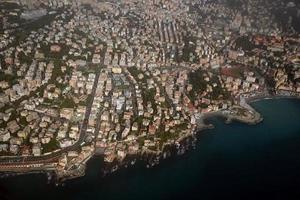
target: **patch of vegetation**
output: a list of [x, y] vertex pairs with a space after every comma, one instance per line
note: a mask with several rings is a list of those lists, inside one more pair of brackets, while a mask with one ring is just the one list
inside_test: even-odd
[[29, 124], [26, 119], [26, 117], [22, 116], [21, 115], [19, 122], [19, 124], [23, 126], [27, 126]]
[[140, 137], [137, 139], [137, 143], [138, 142], [140, 147], [144, 145], [145, 137]]
[[76, 104], [72, 98], [64, 98], [61, 103], [60, 106], [62, 108], [72, 108], [76, 107]]
[[188, 125], [185, 121], [184, 123], [179, 124], [175, 126], [175, 130], [178, 132], [182, 131], [187, 129]]
[[7, 47], [16, 46], [27, 38], [31, 31], [35, 31], [47, 25], [50, 25], [53, 20], [54, 20], [58, 13], [57, 14], [47, 15], [43, 16], [38, 19], [31, 22], [30, 23], [22, 24], [15, 30], [14, 34], [16, 38], [14, 42], [13, 42]]
[[189, 73], [189, 83], [192, 85], [193, 89], [188, 93], [188, 95], [192, 102], [194, 102], [196, 97], [199, 93], [203, 93], [206, 89], [207, 87], [207, 83], [204, 79], [204, 71], [203, 71], [199, 69], [197, 71]]
[[54, 52], [50, 51], [50, 46], [53, 44], [47, 44], [47, 45], [42, 43], [40, 49], [41, 47], [41, 51], [45, 54], [47, 58], [50, 58], [55, 60], [56, 59], [63, 59], [61, 58], [65, 55], [68, 55], [70, 49], [67, 45], [63, 44], [58, 44], [56, 45], [60, 46], [61, 50], [58, 52]]
[[128, 69], [128, 70], [133, 77], [138, 81], [140, 80], [138, 77], [139, 74], [143, 74], [144, 77], [141, 81], [145, 83], [146, 83], [146, 80], [150, 78], [148, 75], [147, 75], [142, 71], [138, 69], [136, 68], [138, 67], [131, 67], [129, 68]]
[[11, 85], [17, 84], [17, 82], [18, 84], [17, 77], [16, 75], [8, 74], [3, 73], [5, 72], [0, 72], [0, 81], [5, 81], [9, 83]]
[[233, 8], [237, 8], [235, 9], [241, 8], [242, 4], [242, 1], [238, 0], [226, 0], [225, 3], [226, 3], [228, 7]]
[[21, 8], [17, 3], [7, 2], [1, 2], [0, 7], [0, 9], [9, 10], [20, 9]]
[[220, 81], [216, 75], [214, 76], [213, 76], [211, 80], [211, 84], [217, 84], [217, 86], [212, 88], [214, 89], [213, 90], [210, 95], [211, 95], [211, 99], [216, 100], [220, 99], [220, 98], [224, 99], [228, 99], [230, 97], [230, 93], [224, 88], [221, 85]]
[[22, 51], [18, 54], [20, 62], [23, 63], [27, 63], [25, 64], [30, 65], [32, 62], [32, 56], [28, 55], [27, 55]]
[[[196, 38], [194, 37], [189, 36], [189, 37], [184, 38], [184, 41], [183, 54], [181, 59], [186, 62], [198, 63], [197, 62], [199, 61], [198, 56], [197, 56], [195, 51], [196, 49]], [[191, 58], [191, 54], [192, 56], [194, 58]]]
[[143, 118], [143, 116], [139, 116], [133, 121], [136, 122], [137, 122], [138, 126], [138, 132], [139, 132], [142, 126]]
[[49, 143], [47, 144], [43, 144], [42, 147], [43, 148], [42, 151], [44, 153], [51, 152], [59, 148], [59, 144], [57, 140], [55, 139], [51, 139]]
[[49, 82], [50, 83], [55, 83], [57, 78], [59, 77], [63, 77], [64, 75], [64, 74], [61, 69], [62, 63], [60, 60], [55, 60], [53, 61], [54, 67], [52, 72], [52, 76]]
[[154, 110], [155, 113], [157, 110], [157, 106], [155, 102], [155, 98], [156, 90], [155, 88], [152, 88], [148, 90], [143, 90], [142, 93], [143, 100], [145, 105], [143, 106], [147, 106], [147, 102], [151, 102], [152, 106], [152, 107]]
[[170, 103], [166, 100], [166, 101], [161, 103], [161, 107], [164, 108], [170, 109], [171, 107]]
[[95, 73], [99, 71], [99, 70], [102, 68], [96, 65], [90, 65], [88, 66], [82, 67], [78, 67], [77, 70], [80, 71], [81, 71], [83, 76], [87, 76], [91, 73]]
[[49, 25], [53, 22], [55, 18], [59, 13], [55, 13], [57, 14], [52, 14], [48, 15], [50, 14], [41, 17], [31, 23], [24, 25], [23, 27], [25, 31], [29, 31], [29, 32], [33, 30], [38, 30], [38, 29], [43, 27], [47, 25]]
[[235, 42], [236, 46], [236, 48], [240, 48], [244, 50], [249, 51], [253, 50], [255, 47], [255, 45], [254, 44], [250, 42], [250, 40], [249, 36], [241, 36], [243, 37], [239, 37]]
[[160, 139], [160, 147], [169, 140], [175, 139], [178, 138], [178, 133], [174, 132], [176, 133], [172, 133], [168, 131], [169, 132], [162, 131], [157, 134]]
[[208, 108], [208, 105], [204, 103], [200, 103], [200, 106], [199, 104], [200, 108], [204, 108], [202, 109]]

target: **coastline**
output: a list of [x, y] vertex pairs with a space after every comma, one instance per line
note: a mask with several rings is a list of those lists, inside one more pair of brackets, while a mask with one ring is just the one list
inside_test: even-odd
[[[263, 118], [250, 104], [254, 102], [263, 100], [268, 99], [300, 99], [300, 96], [292, 95], [286, 95], [256, 94], [256, 95], [244, 99], [248, 107], [243, 109], [251, 108], [251, 112], [256, 116], [253, 120], [245, 119], [235, 115], [231, 115], [230, 113], [226, 113], [226, 110], [220, 110], [212, 112], [199, 114], [201, 115], [197, 120], [197, 124], [195, 128], [189, 133], [183, 135], [176, 140], [164, 144], [162, 150], [158, 151], [142, 150], [133, 155], [127, 155], [124, 159], [120, 161], [116, 160], [111, 163], [104, 163], [103, 169], [98, 169], [102, 171], [104, 177], [119, 170], [125, 168], [135, 165], [137, 161], [141, 161], [146, 168], [154, 167], [160, 164], [164, 160], [173, 157], [180, 156], [186, 153], [190, 150], [196, 148], [195, 145], [198, 139], [197, 137], [205, 130], [215, 128], [213, 124], [208, 124], [205, 120], [216, 117], [220, 117], [224, 119], [224, 123], [229, 124], [235, 121], [246, 124], [251, 125], [255, 125], [263, 121]], [[71, 177], [66, 179], [58, 180], [59, 182], [72, 179]], [[239, 104], [234, 106], [240, 106]]]
[[[259, 124], [263, 119], [258, 112], [253, 109], [253, 110], [260, 115], [259, 120], [250, 121], [242, 119], [238, 117], [230, 115], [226, 110], [221, 110], [202, 114], [198, 115], [200, 116], [197, 120], [197, 126], [189, 133], [183, 135], [175, 141], [166, 143], [163, 147], [161, 151], [147, 151], [141, 150], [133, 155], [128, 155], [121, 161], [115, 161], [111, 163], [104, 163], [102, 171], [104, 176], [108, 175], [120, 169], [129, 167], [133, 165], [138, 161], [142, 161], [147, 168], [153, 167], [157, 165], [162, 161], [168, 158], [175, 156], [179, 156], [186, 153], [188, 151], [195, 148], [195, 144], [197, 140], [197, 136], [201, 134], [201, 132], [205, 130], [214, 128], [214, 124], [207, 124], [206, 120], [212, 118], [217, 117], [221, 117], [225, 119], [225, 123], [230, 123], [234, 121], [237, 121], [251, 125]], [[44, 174], [47, 176], [48, 182], [55, 182], [56, 184], [63, 183], [64, 181], [80, 177], [85, 175], [86, 168], [86, 164], [85, 162], [83, 173], [77, 176], [64, 177], [60, 178], [55, 170], [32, 170], [16, 172], [0, 172], [0, 178], [10, 176], [16, 176], [33, 173]], [[265, 94], [263, 95], [259, 94], [245, 98], [245, 102], [251, 107], [251, 103], [263, 100], [270, 99], [300, 99], [300, 95], [287, 95], [277, 94], [273, 95], [269, 94]]]
[[[248, 106], [252, 108], [251, 111], [257, 116], [252, 120], [246, 120], [229, 114], [225, 114], [223, 110], [216, 111], [208, 113], [201, 114], [197, 121], [197, 127], [190, 133], [182, 136], [175, 141], [177, 142], [165, 144], [165, 146], [159, 153], [155, 152], [154, 154], [162, 159], [166, 159], [171, 156], [175, 155], [181, 155], [190, 149], [191, 147], [194, 148], [194, 144], [197, 140], [197, 135], [201, 134], [201, 132], [205, 130], [214, 128], [214, 124], [207, 124], [205, 121], [208, 119], [216, 117], [220, 117], [225, 119], [225, 123], [229, 124], [236, 121], [250, 125], [255, 125], [263, 121], [263, 117], [250, 105], [251, 103], [263, 100], [270, 99], [270, 100], [275, 99], [300, 99], [300, 95], [294, 95], [274, 94], [276, 95], [268, 94], [256, 94], [252, 96], [245, 98], [245, 102], [246, 102]], [[176, 152], [170, 153], [165, 147], [170, 148], [175, 147]], [[154, 162], [149, 166], [154, 166], [160, 162]], [[142, 155], [137, 154], [135, 159]], [[150, 165], [146, 163], [146, 167]], [[192, 142], [188, 141], [191, 140]]]
[[[19, 199], [26, 197], [25, 199], [37, 199], [46, 192], [51, 193], [45, 199], [75, 199], [97, 199], [101, 198], [108, 199], [117, 194], [121, 194], [114, 199], [131, 199], [133, 193], [137, 199], [143, 199], [146, 191], [146, 199], [159, 199], [162, 193], [174, 198], [174, 192], [178, 192], [181, 198], [199, 199], [199, 195], [205, 200], [217, 191], [222, 194], [235, 189], [232, 185], [238, 182], [237, 187], [244, 191], [248, 191], [254, 187], [258, 189], [266, 185], [254, 176], [256, 174], [268, 180], [268, 193], [273, 191], [273, 174], [287, 175], [294, 178], [287, 180], [293, 180], [293, 185], [297, 180], [297, 168], [289, 166], [298, 166], [299, 152], [297, 146], [299, 142], [299, 119], [300, 101], [293, 99], [278, 99], [253, 103], [252, 106], [261, 112], [265, 119], [263, 124], [251, 126], [235, 122], [231, 125], [226, 125], [220, 116], [206, 121], [215, 125], [215, 129], [202, 131], [197, 137], [196, 150], [192, 149], [183, 155], [175, 156], [162, 161], [159, 165], [148, 169], [143, 161], [137, 161], [135, 165], [123, 168], [102, 178], [103, 156], [94, 156], [87, 164], [86, 176], [66, 181], [56, 186], [53, 180], [49, 185], [44, 174], [31, 174], [0, 179], [2, 187], [9, 188], [10, 193], [5, 193], [12, 199]], [[278, 189], [288, 183], [278, 180]], [[239, 178], [246, 176], [253, 180], [249, 183], [248, 178], [244, 179]], [[31, 184], [20, 186], [25, 181]], [[264, 172], [267, 167], [272, 171]], [[278, 151], [283, 152], [277, 158]], [[279, 173], [277, 168], [284, 169]], [[223, 187], [225, 180], [228, 184]], [[293, 116], [292, 120], [287, 118]], [[282, 117], [277, 117], [282, 113]], [[35, 188], [40, 188], [38, 192]]]
[[145, 151], [141, 150], [140, 152], [133, 156], [133, 159], [124, 158], [125, 162], [117, 162], [114, 164], [108, 163], [109, 167], [105, 169], [105, 175], [114, 172], [119, 169], [123, 167], [127, 167], [129, 163], [136, 162], [136, 160], [144, 160], [147, 168], [156, 166], [163, 160], [173, 156], [179, 156], [184, 154], [191, 149], [195, 149], [195, 143], [198, 141], [197, 136], [203, 131], [209, 129], [213, 129], [215, 125], [206, 123], [206, 120], [212, 118], [217, 117], [221, 117], [225, 119], [225, 123], [229, 124], [234, 121], [238, 121], [250, 125], [254, 125], [260, 123], [263, 119], [259, 113], [252, 108], [251, 112], [255, 115], [253, 119], [247, 119], [231, 114], [225, 110], [220, 110], [212, 112], [198, 114], [196, 118], [197, 124], [195, 128], [193, 128], [191, 132], [181, 136], [176, 140], [171, 143], [170, 142], [163, 145], [162, 151]]
[[251, 103], [263, 100], [271, 99], [269, 100], [276, 99], [299, 99], [300, 101], [300, 95], [289, 95], [277, 94], [273, 95], [269, 94], [270, 95], [261, 95], [261, 96], [259, 95], [251, 97], [250, 97], [246, 99], [247, 103]]

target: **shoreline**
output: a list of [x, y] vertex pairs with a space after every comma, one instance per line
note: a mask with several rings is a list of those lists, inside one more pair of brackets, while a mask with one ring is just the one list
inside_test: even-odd
[[[191, 131], [192, 132], [182, 136], [173, 142], [165, 143], [161, 151], [152, 151], [154, 152], [140, 150], [137, 154], [132, 155], [128, 155], [121, 161], [115, 161], [112, 163], [105, 163], [104, 161], [104, 166], [102, 168], [103, 176], [106, 176], [120, 169], [121, 169], [133, 166], [138, 161], [142, 161], [145, 165], [146, 168], [157, 166], [160, 162], [166, 159], [184, 154], [188, 151], [195, 148], [195, 144], [198, 140], [197, 136], [201, 135], [201, 132], [205, 130], [214, 128], [214, 124], [207, 124], [206, 120], [216, 117], [221, 117], [225, 119], [224, 123], [228, 124], [234, 121], [237, 121], [241, 123], [245, 123], [249, 125], [254, 125], [259, 123], [263, 120], [260, 116], [260, 120], [253, 123], [247, 123], [250, 121], [245, 121], [235, 117], [231, 116], [228, 114], [224, 114], [224, 110], [220, 110], [212, 112], [199, 114], [201, 115], [197, 120], [197, 126]], [[13, 176], [17, 176], [31, 174], [45, 174], [49, 183], [52, 182], [56, 183], [57, 185], [63, 183], [67, 180], [72, 180], [72, 179], [84, 176], [87, 169], [87, 165], [85, 162], [85, 168], [84, 173], [77, 177], [69, 177], [59, 178], [57, 172], [54, 170], [34, 170], [15, 172], [0, 172], [0, 178], [3, 178]], [[280, 99], [296, 99], [300, 100], [300, 95], [284, 95], [278, 94], [273, 95], [267, 94], [269, 95], [263, 94], [265, 95], [257, 95], [245, 98], [246, 103], [250, 106], [249, 104], [259, 101], [265, 100]], [[253, 107], [254, 111], [260, 115]]]
[[[300, 101], [300, 96], [296, 95], [285, 95], [279, 94], [273, 95], [269, 94], [266, 94], [262, 95], [256, 95], [245, 99], [247, 104], [251, 107], [253, 112], [259, 116], [253, 120], [255, 121], [253, 121], [243, 120], [243, 119], [224, 114], [223, 110], [216, 111], [208, 113], [200, 114], [201, 115], [198, 119], [198, 123], [196, 128], [191, 133], [182, 136], [173, 143], [169, 144], [171, 143], [166, 144], [166, 147], [177, 147], [177, 151], [178, 149], [177, 155], [182, 155], [182, 151], [188, 151], [190, 146], [186, 147], [183, 147], [184, 150], [180, 150], [181, 145], [177, 145], [190, 139], [195, 140], [192, 142], [197, 142], [197, 137], [201, 132], [202, 131], [209, 129], [213, 129], [215, 125], [211, 124], [207, 124], [205, 121], [211, 118], [218, 117], [224, 118], [225, 119], [224, 123], [230, 124], [234, 121], [238, 121], [238, 122], [250, 125], [255, 125], [263, 121], [263, 118], [260, 113], [255, 110], [250, 104], [254, 102], [270, 99], [270, 100], [275, 99], [299, 99]], [[162, 149], [158, 155], [159, 156], [164, 155], [166, 149]], [[165, 160], [166, 159], [169, 158], [163, 156]], [[156, 154], [157, 156], [157, 151]]]
[[296, 99], [300, 100], [300, 96], [296, 95], [291, 96], [281, 95], [263, 95], [265, 96], [260, 96], [250, 97], [246, 99], [247, 103], [251, 103], [249, 104], [259, 101], [266, 100], [281, 99]]

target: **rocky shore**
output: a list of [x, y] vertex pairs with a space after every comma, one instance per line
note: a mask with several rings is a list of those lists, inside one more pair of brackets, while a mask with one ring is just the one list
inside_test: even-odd
[[207, 121], [208, 119], [216, 117], [220, 117], [224, 119], [225, 123], [231, 123], [234, 121], [236, 121], [250, 125], [255, 125], [263, 121], [263, 118], [260, 113], [255, 110], [250, 104], [256, 101], [267, 99], [290, 98], [295, 98], [300, 99], [299, 94], [282, 94], [280, 91], [273, 95], [268, 93], [264, 93], [252, 94], [243, 98], [239, 105], [235, 105], [227, 109], [223, 109], [215, 112], [203, 113], [196, 115], [197, 125], [194, 130], [190, 133], [182, 136], [172, 143], [165, 144], [162, 151], [142, 151], [135, 155], [131, 155], [126, 157], [122, 162], [116, 161], [112, 163], [107, 163], [103, 170], [105, 176], [120, 169], [132, 165], [139, 161], [143, 162], [147, 168], [156, 166], [162, 161], [171, 157], [181, 155], [185, 153], [190, 150], [195, 148], [195, 144], [197, 140], [196, 136], [200, 134], [203, 130], [215, 128], [213, 124], [208, 124]]
[[[197, 125], [195, 129], [190, 133], [182, 136], [172, 143], [168, 143], [163, 146], [162, 151], [142, 151], [135, 155], [126, 156], [126, 158], [121, 161], [115, 161], [111, 163], [106, 163], [103, 170], [103, 174], [107, 175], [116, 171], [122, 168], [126, 168], [129, 166], [133, 165], [138, 161], [142, 161], [147, 168], [153, 167], [157, 165], [162, 161], [169, 158], [174, 156], [178, 156], [183, 154], [190, 150], [195, 148], [195, 144], [197, 140], [196, 136], [204, 130], [214, 128], [214, 124], [209, 124], [205, 121], [211, 118], [218, 117], [224, 118], [225, 123], [230, 123], [233, 121], [237, 121], [251, 125], [254, 125], [261, 122], [263, 119], [261, 115], [247, 103], [245, 107], [239, 106], [241, 105], [236, 105], [230, 108], [225, 110], [221, 110], [214, 112], [199, 114], [196, 117], [197, 121]], [[244, 113], [242, 114], [238, 112]]]
[[[243, 103], [239, 105], [235, 105], [227, 109], [221, 110], [215, 112], [203, 113], [196, 115], [197, 123], [196, 127], [189, 134], [185, 134], [176, 140], [166, 143], [163, 147], [161, 151], [155, 151], [145, 150], [141, 151], [136, 154], [132, 155], [128, 155], [122, 160], [115, 160], [110, 163], [105, 163], [102, 170], [104, 176], [108, 175], [121, 169], [133, 166], [138, 162], [142, 162], [145, 167], [150, 168], [156, 166], [164, 160], [175, 156], [179, 156], [195, 148], [195, 145], [197, 141], [197, 137], [203, 130], [215, 128], [213, 124], [208, 124], [207, 121], [208, 119], [216, 117], [220, 117], [224, 119], [225, 123], [230, 123], [234, 121], [245, 123], [250, 125], [254, 125], [261, 122], [263, 118], [250, 104], [253, 102], [265, 99], [284, 98], [300, 98], [299, 96], [291, 95], [284, 95], [278, 94], [274, 95], [266, 94], [258, 94], [260, 95], [255, 95], [244, 98]], [[61, 178], [54, 170], [53, 172], [45, 171], [31, 172], [34, 173], [43, 173], [47, 174], [48, 178], [48, 182], [54, 181], [57, 183], [61, 183], [67, 180], [86, 175], [85, 174], [86, 169], [85, 164], [80, 167], [80, 172], [75, 170], [72, 176]], [[0, 177], [14, 176], [23, 174], [25, 173], [2, 173]]]

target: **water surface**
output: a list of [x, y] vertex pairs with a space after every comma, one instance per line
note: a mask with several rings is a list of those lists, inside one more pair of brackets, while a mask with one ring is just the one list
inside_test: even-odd
[[100, 168], [102, 164], [101, 159], [95, 158], [90, 161], [86, 177], [67, 182], [62, 188], [47, 184], [45, 175], [27, 175], [0, 179], [0, 200], [5, 199], [13, 200], [42, 199], [90, 200], [103, 199], [141, 199], [145, 200], [160, 199], [254, 199], [299, 199], [300, 193], [300, 101], [289, 99], [278, 99], [274, 100], [263, 100], [252, 104], [264, 117], [264, 121], [257, 126], [250, 126], [239, 123], [233, 123], [227, 126], [221, 119], [215, 118], [210, 120], [217, 128], [200, 133], [196, 149], [184, 155], [164, 161], [161, 165], [152, 169], [146, 169], [140, 165], [130, 169], [122, 170], [108, 177], [101, 178]]

